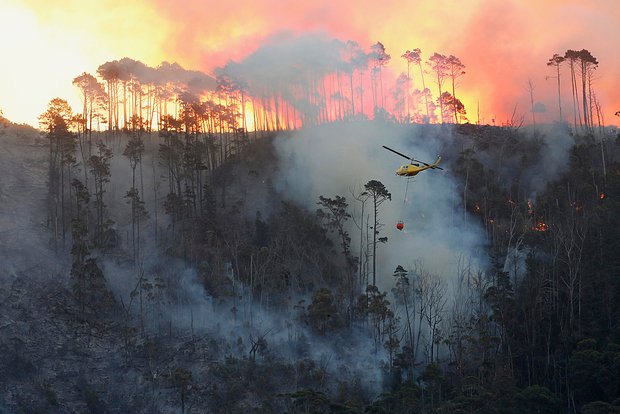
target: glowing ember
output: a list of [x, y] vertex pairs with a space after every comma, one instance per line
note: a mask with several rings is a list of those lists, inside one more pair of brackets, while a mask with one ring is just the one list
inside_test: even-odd
[[532, 227], [532, 230], [540, 232], [546, 232], [548, 228], [548, 227], [545, 222], [541, 221], [539, 222], [538, 222], [536, 226]]
[[606, 198], [606, 194], [603, 192], [602, 191], [599, 195], [599, 199], [603, 200], [604, 199]]
[[480, 206], [476, 203], [474, 206], [473, 210], [475, 213], [479, 213], [480, 211]]

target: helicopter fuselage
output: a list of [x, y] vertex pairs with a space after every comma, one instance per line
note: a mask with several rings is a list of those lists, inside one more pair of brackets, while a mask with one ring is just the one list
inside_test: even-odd
[[417, 175], [420, 172], [429, 169], [439, 168], [437, 166], [441, 160], [441, 157], [438, 157], [434, 164], [427, 164], [423, 166], [420, 166], [412, 163], [410, 164], [403, 165], [396, 171], [396, 175], [401, 176], [405, 176], [409, 177]]
[[421, 171], [428, 168], [428, 167], [421, 168], [417, 166], [410, 164], [408, 165], [403, 165], [396, 171], [396, 175], [401, 176], [414, 176], [418, 174]]

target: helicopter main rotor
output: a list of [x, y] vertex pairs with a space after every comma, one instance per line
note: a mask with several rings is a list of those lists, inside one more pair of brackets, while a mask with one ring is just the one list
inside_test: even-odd
[[384, 145], [382, 147], [392, 152], [397, 154], [398, 155], [411, 161], [415, 161], [414, 159], [395, 150], [388, 147]]
[[[430, 164], [424, 162], [413, 158], [399, 152], [384, 145], [382, 147], [402, 157], [408, 159], [413, 165], [414, 161], [416, 163], [420, 163], [426, 166], [430, 166]], [[437, 169], [444, 170], [440, 167], [434, 165], [433, 169]]]

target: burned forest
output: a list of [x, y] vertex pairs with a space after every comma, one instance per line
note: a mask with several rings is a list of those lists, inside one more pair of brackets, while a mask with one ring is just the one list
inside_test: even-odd
[[391, 83], [387, 67], [393, 57], [379, 40], [367, 47], [321, 35], [280, 36], [237, 61], [231, 60], [207, 74], [164, 61], [154, 68], [130, 57], [106, 62], [72, 79], [83, 105], [76, 112], [65, 98], [53, 98], [39, 118], [39, 129], [0, 118], [0, 413], [587, 413], [620, 412], [620, 225], [620, 132], [606, 120], [597, 93], [597, 60], [586, 48], [553, 55], [547, 64], [557, 110], [547, 110], [527, 81], [528, 109], [515, 105], [510, 118], [500, 120], [465, 107], [465, 58], [435, 52], [425, 57], [417, 47], [402, 54], [408, 70]]
[[[53, 100], [42, 118], [43, 132], [3, 120], [0, 132], [2, 143], [0, 335], [0, 411], [5, 412], [262, 412], [433, 413], [456, 412], [615, 412], [619, 395], [620, 318], [617, 245], [620, 186], [620, 142], [617, 132], [604, 137], [575, 133], [564, 123], [538, 127], [459, 125], [404, 125], [385, 120], [341, 121], [297, 130], [248, 133], [243, 129], [203, 132], [172, 122], [157, 132], [138, 128], [104, 132], [76, 128], [66, 101]], [[380, 147], [385, 143], [427, 160], [441, 152], [445, 172], [426, 171], [410, 183], [393, 173], [401, 161]], [[401, 232], [394, 226], [400, 218], [406, 225]]]

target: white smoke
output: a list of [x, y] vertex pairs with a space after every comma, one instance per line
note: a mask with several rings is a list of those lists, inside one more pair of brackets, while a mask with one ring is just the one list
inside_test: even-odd
[[568, 166], [570, 150], [574, 146], [575, 141], [567, 124], [554, 124], [550, 125], [537, 126], [537, 130], [540, 132], [543, 145], [540, 156], [540, 161], [527, 171], [525, 176], [527, 181], [526, 184], [529, 191], [530, 197], [533, 201], [538, 193], [543, 192], [547, 184], [559, 178]]
[[[350, 190], [358, 193], [369, 180], [379, 180], [392, 195], [392, 200], [380, 205], [381, 237], [388, 236], [388, 243], [379, 245], [377, 256], [378, 263], [377, 282], [382, 289], [392, 288], [391, 275], [398, 264], [406, 266], [421, 258], [427, 268], [438, 274], [449, 276], [454, 273], [459, 257], [472, 257], [479, 267], [485, 264], [483, 230], [473, 219], [467, 220], [459, 201], [456, 183], [449, 170], [450, 165], [443, 165], [445, 170], [429, 170], [419, 174], [407, 184], [408, 178], [395, 176], [395, 169], [409, 161], [382, 148], [383, 144], [414, 158], [427, 162], [433, 162], [443, 146], [449, 145], [448, 136], [422, 136], [418, 127], [406, 128], [380, 122], [347, 122], [305, 129], [285, 138], [276, 139], [274, 143], [280, 158], [280, 169], [275, 183], [277, 190], [313, 212], [320, 195], [331, 197], [338, 195], [346, 197], [351, 209], [356, 205]], [[353, 239], [353, 246], [359, 243], [358, 230], [351, 224], [349, 231]], [[402, 232], [394, 227], [400, 219], [405, 226]]]

